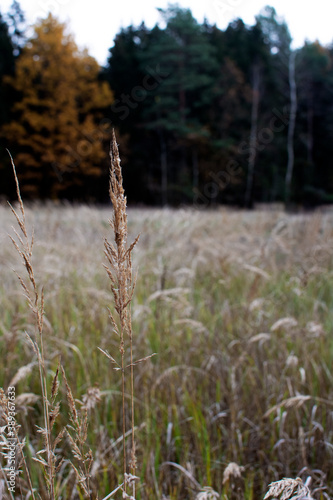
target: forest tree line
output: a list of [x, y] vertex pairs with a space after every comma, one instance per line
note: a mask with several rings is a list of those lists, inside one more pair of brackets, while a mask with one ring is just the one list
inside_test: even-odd
[[103, 202], [107, 200], [108, 148], [111, 132], [115, 128], [121, 152], [126, 192], [131, 203], [178, 206], [184, 204], [205, 207], [223, 203], [249, 207], [258, 202], [281, 202], [312, 206], [333, 202], [333, 45], [325, 47], [318, 42], [306, 42], [303, 47], [293, 51], [288, 26], [272, 7], [266, 7], [257, 16], [254, 26], [245, 25], [241, 19], [234, 20], [224, 31], [206, 21], [201, 24], [194, 19], [190, 10], [171, 5], [160, 13], [163, 24], [149, 29], [143, 24], [121, 29], [110, 46], [107, 64], [102, 68], [86, 50], [80, 52], [65, 25], [50, 14], [36, 23], [31, 36], [27, 37], [24, 15], [18, 2], [14, 1], [9, 11], [0, 15], [0, 197], [11, 198], [15, 193], [7, 147], [15, 160], [23, 196], [33, 199], [66, 199], [74, 201]]

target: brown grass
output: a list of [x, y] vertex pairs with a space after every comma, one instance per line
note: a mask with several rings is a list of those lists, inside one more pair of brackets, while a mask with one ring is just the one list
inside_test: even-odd
[[[115, 244], [110, 243], [106, 238], [104, 243], [106, 256], [108, 264], [105, 268], [109, 277], [114, 301], [114, 307], [120, 323], [117, 323], [113, 313], [109, 311], [113, 331], [119, 339], [120, 365], [108, 354], [107, 356], [121, 369], [122, 385], [122, 426], [123, 448], [123, 488], [124, 498], [127, 498], [127, 483], [131, 483], [133, 496], [135, 499], [135, 483], [136, 463], [134, 409], [134, 372], [132, 323], [130, 306], [132, 301], [135, 285], [135, 281], [132, 277], [132, 252], [139, 239], [138, 235], [131, 244], [127, 247], [127, 225], [126, 198], [124, 194], [123, 183], [119, 154], [114, 131], [110, 154], [111, 160], [109, 193], [113, 208], [113, 218], [109, 222], [114, 235]], [[131, 423], [131, 455], [130, 462], [131, 476], [128, 476], [126, 449], [126, 412], [125, 407], [126, 381], [128, 369], [130, 370]], [[127, 348], [130, 353], [130, 362], [128, 366], [125, 365], [125, 356]]]
[[[43, 465], [44, 471], [49, 496], [51, 500], [55, 500], [55, 482], [57, 463], [57, 458], [55, 450], [60, 435], [58, 435], [53, 441], [51, 431], [59, 411], [58, 405], [54, 406], [56, 393], [52, 395], [49, 401], [47, 384], [46, 363], [44, 349], [43, 331], [44, 309], [44, 296], [43, 289], [39, 290], [35, 278], [34, 268], [32, 262], [32, 255], [34, 236], [29, 237], [26, 225], [25, 211], [20, 192], [19, 185], [13, 161], [11, 157], [19, 206], [19, 211], [15, 211], [13, 207], [10, 206], [16, 220], [20, 233], [14, 229], [15, 239], [10, 236], [12, 242], [23, 263], [27, 273], [27, 279], [23, 278], [19, 273], [17, 276], [22, 288], [29, 307], [33, 314], [35, 326], [34, 336], [32, 337], [27, 333], [27, 337], [37, 358], [39, 371], [41, 391], [43, 400], [44, 420], [44, 426], [39, 429], [44, 439], [44, 449], [39, 451], [39, 457], [34, 459]], [[34, 493], [32, 489], [31, 494], [34, 498]], [[56, 380], [53, 385], [57, 386]], [[58, 373], [57, 371], [55, 381]]]
[[[27, 273], [27, 280], [16, 274], [35, 320], [35, 334], [33, 338], [27, 333], [27, 337], [37, 358], [40, 375], [40, 382], [43, 402], [44, 426], [38, 429], [44, 439], [45, 448], [39, 451], [34, 460], [42, 465], [49, 498], [55, 500], [59, 494], [56, 487], [56, 477], [66, 458], [57, 455], [57, 449], [66, 432], [76, 464], [70, 461], [76, 476], [79, 488], [83, 491], [85, 498], [92, 498], [90, 482], [93, 457], [91, 449], [86, 446], [88, 431], [88, 414], [100, 399], [100, 389], [90, 388], [83, 397], [81, 411], [77, 410], [75, 401], [63, 367], [59, 363], [52, 383], [50, 397], [48, 393], [47, 376], [43, 329], [44, 321], [44, 291], [38, 287], [32, 262], [34, 237], [29, 238], [26, 223], [25, 209], [20, 193], [19, 185], [14, 164], [11, 157], [17, 192], [19, 212], [10, 205], [20, 231], [13, 229], [16, 239], [10, 236], [12, 242], [23, 263]], [[145, 360], [133, 361], [133, 340], [130, 305], [132, 300], [135, 284], [132, 275], [132, 251], [139, 237], [127, 248], [127, 216], [120, 160], [114, 132], [111, 145], [110, 196], [113, 207], [113, 218], [109, 222], [114, 234], [115, 241], [114, 245], [105, 239], [105, 253], [108, 263], [105, 267], [110, 280], [115, 310], [119, 319], [118, 323], [110, 309], [109, 314], [113, 330], [119, 339], [120, 366], [108, 352], [100, 349], [121, 370], [122, 384], [122, 430], [123, 452], [123, 482], [116, 490], [121, 489], [123, 498], [135, 498], [136, 468], [134, 411], [134, 365]], [[68, 402], [70, 424], [62, 428], [54, 437], [52, 432], [60, 412], [60, 402], [56, 402], [59, 388], [59, 374], [61, 370]], [[127, 470], [128, 466], [126, 452], [126, 411], [125, 407], [126, 383], [128, 368], [130, 372], [131, 423], [132, 441], [130, 463], [131, 475]], [[15, 386], [30, 373], [35, 363], [33, 362], [20, 368], [9, 384]], [[7, 411], [7, 398], [1, 388], [1, 407], [3, 411], [3, 418], [8, 426]], [[27, 466], [31, 497], [36, 498]], [[130, 364], [125, 366], [125, 356], [127, 348], [130, 353]], [[132, 490], [132, 497], [126, 494], [128, 484]], [[112, 492], [107, 498], [113, 496]]]

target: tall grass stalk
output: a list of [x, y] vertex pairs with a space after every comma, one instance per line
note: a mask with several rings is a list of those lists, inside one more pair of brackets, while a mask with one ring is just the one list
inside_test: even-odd
[[[123, 182], [119, 153], [114, 132], [113, 133], [110, 155], [111, 161], [109, 191], [110, 197], [113, 207], [113, 217], [109, 222], [114, 234], [114, 243], [110, 243], [106, 238], [104, 243], [106, 256], [108, 263], [105, 267], [111, 283], [111, 290], [113, 295], [115, 310], [118, 316], [118, 323], [111, 310], [109, 313], [113, 329], [119, 339], [119, 348], [121, 360], [120, 365], [122, 381], [122, 427], [123, 449], [123, 495], [126, 499], [126, 490], [129, 479], [127, 472], [126, 438], [126, 414], [125, 401], [127, 372], [130, 367], [131, 415], [131, 457], [129, 463], [133, 479], [134, 479], [136, 470], [135, 435], [134, 408], [134, 375], [133, 342], [131, 315], [131, 303], [135, 286], [132, 270], [132, 251], [138, 240], [138, 235], [129, 247], [127, 243], [128, 232], [127, 225], [126, 198], [124, 193]], [[126, 366], [126, 353], [128, 349], [130, 356], [129, 365]], [[135, 480], [131, 481], [133, 492], [135, 498]], [[111, 357], [112, 361], [116, 361]]]
[[[28, 280], [16, 273], [34, 318], [35, 330], [33, 337], [26, 332], [26, 336], [37, 358], [39, 370], [39, 375], [43, 404], [43, 413], [44, 427], [36, 427], [43, 437], [44, 449], [38, 451], [33, 460], [42, 465], [47, 488], [48, 499], [53, 500], [58, 498], [61, 486], [56, 476], [65, 460], [58, 452], [59, 444], [67, 433], [73, 454], [77, 462], [77, 467], [73, 462], [69, 461], [75, 473], [79, 486], [84, 492], [87, 498], [91, 499], [90, 473], [93, 460], [91, 448], [86, 445], [88, 422], [88, 406], [84, 403], [80, 412], [76, 411], [75, 402], [63, 368], [59, 363], [52, 381], [51, 388], [48, 394], [46, 361], [43, 330], [44, 322], [44, 288], [39, 293], [32, 261], [33, 257], [34, 231], [30, 238], [28, 233], [24, 206], [20, 192], [19, 184], [14, 163], [8, 151], [11, 160], [16, 186], [19, 210], [16, 210], [9, 204], [18, 224], [20, 231], [14, 230], [16, 239], [10, 236], [11, 241], [22, 260], [28, 275]], [[65, 426], [58, 433], [54, 434], [54, 427], [60, 412], [60, 402], [56, 402], [59, 389], [59, 375], [61, 370], [63, 376], [69, 407], [71, 426], [68, 426], [74, 431], [73, 436]], [[23, 452], [24, 440], [20, 442], [16, 426], [15, 431], [22, 461], [26, 473], [30, 494], [34, 500], [35, 496], [29, 469]], [[15, 385], [29, 372], [28, 368], [34, 364], [30, 364], [20, 368], [10, 385]], [[99, 392], [96, 388], [90, 390], [84, 398], [90, 396], [90, 404], [99, 400]], [[0, 402], [4, 419], [5, 419], [5, 396], [3, 392]]]
[[48, 398], [47, 383], [47, 377], [45, 361], [43, 335], [44, 297], [43, 289], [39, 292], [35, 277], [34, 268], [32, 262], [32, 254], [34, 238], [33, 231], [30, 240], [27, 229], [24, 207], [20, 192], [19, 184], [14, 163], [9, 151], [10, 157], [15, 179], [17, 196], [19, 204], [19, 213], [9, 204], [18, 224], [20, 232], [14, 229], [16, 239], [10, 236], [10, 238], [16, 250], [20, 256], [28, 274], [28, 280], [23, 278], [17, 273], [16, 273], [23, 290], [29, 306], [33, 314], [35, 322], [35, 335], [33, 340], [27, 332], [28, 338], [38, 359], [39, 372], [43, 403], [44, 428], [40, 429], [44, 439], [46, 455], [46, 462], [43, 458], [35, 459], [43, 464], [49, 493], [50, 500], [55, 500], [55, 494], [56, 458], [52, 448], [51, 427], [52, 420], [55, 415], [50, 416], [50, 409], [51, 405]]

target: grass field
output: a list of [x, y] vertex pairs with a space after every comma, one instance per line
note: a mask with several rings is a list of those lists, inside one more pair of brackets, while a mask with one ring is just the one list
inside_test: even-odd
[[[201, 488], [211, 486], [219, 495], [207, 492], [199, 498], [262, 499], [269, 483], [285, 477], [312, 477], [311, 488], [316, 499], [333, 497], [333, 214], [288, 215], [280, 211], [239, 212], [223, 210], [209, 211], [128, 209], [130, 241], [140, 232], [140, 240], [133, 253], [133, 266], [138, 275], [132, 309], [134, 359], [156, 355], [135, 366], [135, 414], [139, 484], [137, 499], [195, 499]], [[117, 486], [121, 473], [122, 415], [120, 375], [98, 347], [117, 357], [119, 349], [108, 315], [113, 302], [108, 278], [104, 268], [103, 237], [111, 238], [108, 223], [112, 209], [48, 204], [26, 206], [27, 225], [35, 230], [33, 261], [37, 284], [44, 287], [45, 302], [44, 345], [49, 386], [54, 378], [60, 358], [78, 407], [83, 400], [90, 407], [87, 446], [94, 452], [91, 473], [92, 498], [103, 498]], [[43, 498], [47, 498], [40, 464], [31, 460], [43, 446], [35, 425], [41, 425], [42, 411], [40, 384], [36, 356], [24, 333], [33, 330], [33, 319], [13, 269], [24, 275], [22, 264], [9, 239], [15, 220], [8, 206], [0, 206], [0, 317], [1, 387], [15, 386], [20, 437], [26, 436], [25, 452], [32, 482]], [[58, 443], [57, 452], [64, 460], [57, 473], [58, 498], [68, 499], [81, 498], [69, 460], [75, 461], [68, 438]], [[56, 426], [57, 431], [69, 423], [65, 384], [60, 376], [60, 413]], [[233, 489], [234, 481], [224, 473], [230, 462], [238, 463], [242, 476], [238, 489]], [[28, 489], [24, 472], [19, 482], [23, 498]]]

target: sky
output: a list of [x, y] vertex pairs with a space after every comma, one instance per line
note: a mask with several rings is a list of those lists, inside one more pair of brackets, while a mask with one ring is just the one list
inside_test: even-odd
[[[20, 5], [25, 13], [28, 23], [35, 23], [39, 17], [45, 17], [49, 11], [56, 15], [60, 20], [68, 23], [70, 32], [74, 35], [76, 42], [80, 48], [88, 48], [90, 55], [94, 56], [101, 65], [105, 64], [108, 54], [108, 50], [113, 44], [113, 39], [121, 27], [126, 27], [131, 24], [138, 25], [144, 20], [149, 29], [162, 20], [156, 7], [166, 8], [170, 1], [164, 0], [20, 0]], [[278, 15], [284, 17], [288, 25], [293, 41], [294, 48], [301, 46], [305, 40], [313, 41], [318, 40], [324, 45], [329, 44], [333, 41], [333, 0], [318, 0], [310, 2], [302, 0], [177, 0], [181, 7], [190, 8], [195, 18], [201, 23], [205, 16], [211, 24], [216, 24], [220, 29], [225, 29], [231, 20], [240, 17], [247, 24], [252, 25], [255, 21], [255, 17], [266, 4], [275, 7]], [[13, 0], [0, 0], [0, 9], [2, 13], [6, 12]]]

